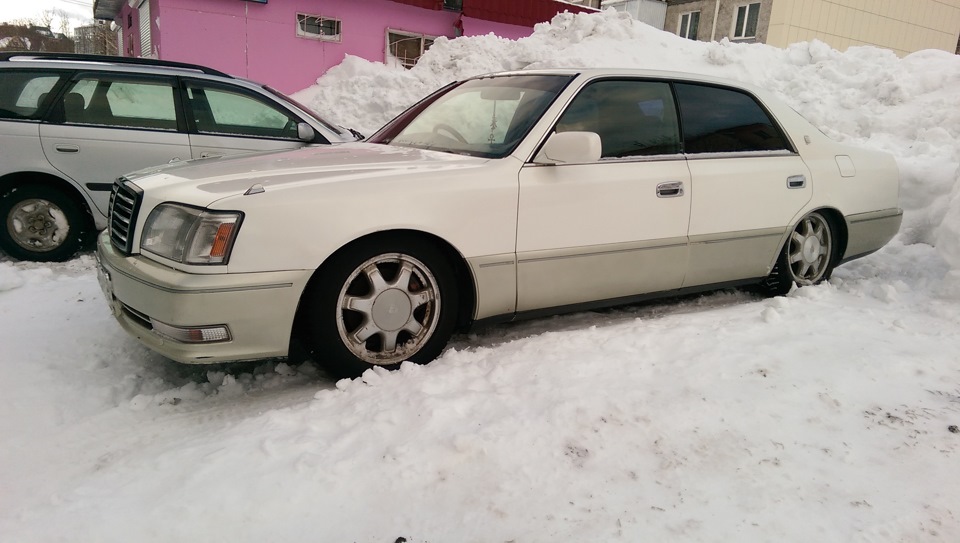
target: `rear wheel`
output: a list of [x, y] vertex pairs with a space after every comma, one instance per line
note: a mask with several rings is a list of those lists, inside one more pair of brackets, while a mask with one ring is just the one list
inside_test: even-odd
[[829, 221], [821, 212], [812, 212], [804, 217], [796, 226], [787, 241], [771, 274], [759, 285], [759, 289], [765, 294], [774, 296], [787, 294], [793, 285], [804, 286], [814, 285], [829, 279], [835, 264], [835, 239]]
[[0, 217], [3, 221], [0, 231], [0, 246], [8, 255], [21, 260], [46, 261], [61, 261], [69, 259], [81, 248], [89, 232], [89, 221], [81, 206], [73, 199], [58, 189], [46, 186], [27, 186], [21, 185], [5, 190], [0, 198]]
[[396, 369], [404, 360], [425, 364], [439, 355], [453, 332], [459, 299], [452, 267], [438, 248], [426, 241], [417, 239], [401, 240], [392, 236], [361, 242], [338, 253], [322, 268], [305, 293], [300, 337], [314, 358], [337, 376], [353, 377], [374, 366]]

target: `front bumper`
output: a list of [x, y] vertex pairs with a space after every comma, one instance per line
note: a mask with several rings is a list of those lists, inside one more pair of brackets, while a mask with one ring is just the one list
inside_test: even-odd
[[[143, 257], [128, 257], [116, 252], [105, 230], [97, 239], [98, 272], [102, 288], [115, 317], [124, 329], [148, 347], [166, 357], [183, 363], [198, 364], [261, 359], [287, 356], [295, 314], [300, 297], [311, 274], [311, 270], [303, 270], [234, 274], [191, 274], [170, 268]], [[161, 335], [151, 324], [151, 319], [176, 327], [227, 326], [230, 332], [229, 340], [210, 343], [184, 343]]]

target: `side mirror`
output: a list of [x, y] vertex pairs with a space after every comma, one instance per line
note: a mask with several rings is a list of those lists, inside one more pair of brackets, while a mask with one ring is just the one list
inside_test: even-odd
[[598, 161], [601, 156], [601, 140], [598, 134], [591, 132], [570, 131], [553, 133], [534, 160], [535, 164], [566, 164], [589, 163]]
[[312, 126], [304, 122], [300, 122], [297, 126], [298, 133], [298, 137], [301, 141], [308, 142], [313, 142], [316, 136], [316, 133]]

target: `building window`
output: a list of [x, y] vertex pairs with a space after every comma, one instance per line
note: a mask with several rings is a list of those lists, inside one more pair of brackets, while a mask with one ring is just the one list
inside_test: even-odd
[[748, 5], [742, 5], [737, 7], [736, 20], [733, 35], [734, 39], [740, 39], [755, 38], [758, 24], [759, 15], [761, 3], [753, 3]]
[[340, 41], [341, 37], [341, 21], [336, 19], [297, 13], [297, 36], [332, 41]]
[[151, 57], [152, 53], [151, 30], [150, 0], [143, 0], [138, 8], [140, 39], [140, 57]]
[[391, 30], [387, 31], [387, 61], [400, 65], [408, 69], [414, 66], [422, 55], [428, 50], [436, 38], [419, 34], [414, 34]]
[[698, 31], [700, 15], [699, 11], [680, 14], [679, 28], [678, 35], [682, 37], [694, 40], [698, 40]]
[[462, 11], [463, 4], [463, 0], [443, 0], [443, 9], [447, 10], [456, 11]]

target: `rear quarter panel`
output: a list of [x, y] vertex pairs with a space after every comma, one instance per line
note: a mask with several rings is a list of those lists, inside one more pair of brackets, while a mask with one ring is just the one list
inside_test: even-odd
[[794, 224], [809, 212], [819, 209], [834, 209], [842, 215], [847, 236], [846, 248], [840, 259], [847, 260], [873, 252], [888, 242], [897, 232], [901, 223], [899, 170], [893, 156], [888, 153], [835, 142], [826, 136], [795, 111], [777, 100], [770, 100], [768, 105], [787, 132], [811, 173], [812, 196], [808, 204], [793, 220]]

